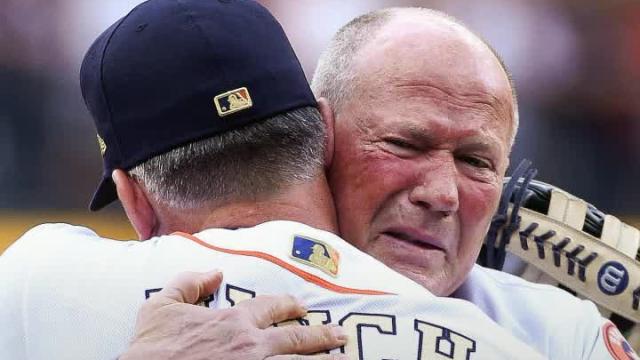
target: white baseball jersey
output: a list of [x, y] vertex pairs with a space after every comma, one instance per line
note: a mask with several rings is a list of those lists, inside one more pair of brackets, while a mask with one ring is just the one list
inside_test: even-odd
[[517, 337], [538, 350], [549, 359], [608, 359], [627, 360], [638, 359], [624, 338], [611, 322], [602, 317], [592, 302], [580, 299], [554, 286], [532, 283], [507, 273], [485, 268], [475, 265], [466, 281], [453, 296], [473, 302], [495, 321]]
[[345, 328], [351, 339], [342, 351], [357, 359], [540, 359], [539, 354], [504, 330], [472, 304], [462, 300], [436, 297], [417, 284], [393, 271], [371, 257], [357, 250], [335, 235], [294, 222], [278, 221], [240, 230], [210, 229], [194, 235], [179, 234], [157, 237], [147, 241], [115, 241], [101, 238], [89, 229], [62, 224], [41, 225], [28, 232], [0, 257], [0, 359], [114, 359], [125, 349], [133, 334], [137, 311], [144, 300], [181, 271], [208, 271], [215, 268], [224, 269], [224, 282], [218, 292], [204, 301], [204, 305], [213, 308], [226, 308], [259, 294], [295, 294], [311, 311], [301, 324], [339, 323]]

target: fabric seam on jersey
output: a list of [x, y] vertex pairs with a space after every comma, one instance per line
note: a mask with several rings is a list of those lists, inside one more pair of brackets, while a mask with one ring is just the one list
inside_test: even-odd
[[611, 353], [609, 346], [609, 345], [606, 341], [604, 331], [604, 326], [607, 324], [611, 324], [615, 326], [610, 320], [605, 320], [603, 317], [603, 320], [598, 328], [598, 331], [596, 332], [596, 336], [595, 340], [591, 345], [590, 351], [588, 353], [588, 357], [584, 357], [584, 358], [589, 359], [591, 359], [596, 349], [598, 342], [601, 341], [605, 344], [605, 348]]
[[257, 251], [237, 250], [222, 248], [208, 243], [193, 235], [180, 232], [176, 232], [171, 235], [181, 236], [202, 246], [212, 250], [230, 254], [246, 256], [258, 258], [268, 261], [304, 279], [328, 290], [339, 293], [366, 295], [396, 295], [396, 294], [375, 290], [350, 288], [337, 285], [323, 279], [317, 276], [300, 269], [276, 257], [269, 254]]

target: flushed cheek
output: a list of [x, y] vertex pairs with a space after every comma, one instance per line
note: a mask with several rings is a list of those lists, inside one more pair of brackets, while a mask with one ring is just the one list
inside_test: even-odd
[[369, 220], [374, 221], [377, 215], [396, 210], [399, 194], [406, 192], [410, 187], [411, 180], [410, 167], [411, 165], [401, 159], [396, 158], [391, 160], [387, 159], [370, 158], [362, 160], [367, 164], [366, 169], [362, 174], [362, 182], [360, 187], [353, 189], [354, 191], [359, 192], [363, 195], [363, 199], [361, 199], [360, 206], [364, 206], [368, 211]]
[[339, 177], [331, 177], [332, 181], [331, 186], [335, 189], [334, 193], [344, 198], [337, 199], [338, 202], [345, 203], [344, 199], [351, 199], [352, 204], [351, 208], [356, 208], [364, 206], [370, 207], [372, 211], [389, 197], [407, 187], [410, 176], [407, 170], [409, 166], [406, 162], [401, 159], [390, 159], [386, 156], [371, 152], [362, 154], [356, 157], [352, 157], [340, 166], [347, 171], [342, 172]]
[[471, 185], [461, 186], [459, 190], [461, 199], [460, 202], [461, 203], [460, 210], [463, 214], [464, 218], [469, 219], [475, 223], [488, 222], [494, 213], [496, 209], [500, 194], [500, 189], [498, 185], [492, 184], [469, 184]]
[[497, 206], [498, 200], [500, 195], [498, 186], [491, 184], [474, 185], [460, 186], [460, 206], [459, 213], [461, 221], [461, 238], [464, 243], [458, 251], [464, 252], [460, 256], [467, 257], [471, 257], [478, 251], [485, 236], [486, 231]]
[[352, 160], [349, 164], [342, 164], [345, 171], [336, 176], [331, 176], [331, 186], [334, 190], [335, 202], [338, 215], [341, 234], [351, 243], [361, 248], [369, 241], [376, 216], [392, 204], [391, 199], [405, 188], [408, 177], [404, 173], [403, 167], [398, 164], [398, 160], [392, 162], [374, 155], [363, 155]]

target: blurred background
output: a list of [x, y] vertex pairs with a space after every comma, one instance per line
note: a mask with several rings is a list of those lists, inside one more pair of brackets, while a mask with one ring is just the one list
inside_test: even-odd
[[[310, 79], [319, 54], [337, 29], [354, 17], [373, 9], [391, 6], [422, 6], [442, 10], [460, 19], [482, 36], [501, 54], [513, 74], [519, 95], [521, 127], [512, 156], [515, 165], [524, 157], [531, 159], [540, 171], [538, 178], [558, 186], [591, 202], [599, 208], [637, 225], [640, 213], [640, 193], [636, 187], [640, 176], [640, 2], [635, 0], [535, 0], [422, 1], [398, 0], [263, 0], [264, 4], [280, 19]], [[90, 225], [103, 235], [119, 238], [135, 237], [117, 203], [98, 213], [89, 213], [87, 205], [101, 175], [101, 160], [92, 123], [82, 101], [78, 80], [79, 67], [85, 51], [99, 33], [138, 4], [139, 0], [0, 0], [0, 252], [32, 225], [43, 222], [60, 221]]]

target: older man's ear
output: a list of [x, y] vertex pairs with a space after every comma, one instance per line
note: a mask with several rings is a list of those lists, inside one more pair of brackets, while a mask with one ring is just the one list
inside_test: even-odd
[[325, 168], [328, 169], [331, 165], [333, 160], [334, 148], [334, 119], [335, 121], [333, 110], [326, 98], [318, 98], [318, 106], [320, 114], [325, 124], [326, 129], [325, 148]]
[[147, 240], [154, 236], [158, 223], [158, 219], [155, 211], [150, 201], [146, 192], [141, 184], [121, 169], [115, 169], [112, 174], [112, 178], [115, 184], [118, 196], [121, 202], [126, 214], [134, 228], [140, 240]]

